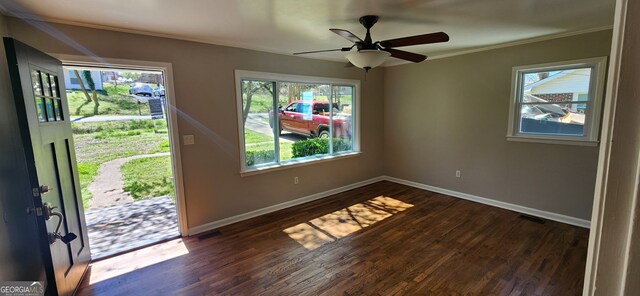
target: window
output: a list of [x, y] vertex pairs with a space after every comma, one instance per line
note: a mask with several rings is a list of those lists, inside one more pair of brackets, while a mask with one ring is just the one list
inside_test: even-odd
[[359, 151], [358, 124], [357, 110], [359, 81], [243, 71], [236, 71], [236, 76], [242, 172], [254, 172], [283, 166], [328, 159], [340, 156], [351, 155]]
[[74, 86], [79, 85], [79, 80], [77, 76], [76, 76], [74, 71], [68, 71], [68, 76], [70, 80], [70, 84]]
[[606, 61], [605, 57], [547, 64], [517, 67], [513, 68], [513, 88], [509, 121], [508, 140], [565, 144], [588, 145], [597, 145], [600, 121], [600, 111], [604, 89], [604, 80]]
[[47, 122], [62, 121], [64, 120], [62, 103], [58, 86], [58, 78], [56, 75], [45, 73], [47, 72], [36, 70], [31, 70], [31, 76], [35, 101], [36, 111], [39, 122]]

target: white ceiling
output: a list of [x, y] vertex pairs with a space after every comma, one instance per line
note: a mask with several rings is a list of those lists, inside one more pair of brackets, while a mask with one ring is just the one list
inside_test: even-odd
[[[330, 0], [185, 0], [181, 1], [161, 0], [60, 0], [54, 1], [32, 0], [0, 0], [0, 8], [7, 14], [19, 17], [131, 32], [218, 44], [285, 54], [302, 51], [339, 48], [352, 45], [348, 41], [329, 31], [329, 27], [347, 29], [364, 39], [365, 29], [357, 22], [360, 16], [368, 14], [380, 15], [380, 21], [371, 29], [374, 41], [440, 31], [448, 33], [451, 39], [448, 43], [406, 47], [401, 49], [435, 57], [487, 47], [529, 40], [604, 29], [612, 26], [615, 0]], [[340, 52], [305, 55], [306, 57], [329, 60], [347, 61]], [[392, 59], [386, 64], [394, 64], [400, 60]]]

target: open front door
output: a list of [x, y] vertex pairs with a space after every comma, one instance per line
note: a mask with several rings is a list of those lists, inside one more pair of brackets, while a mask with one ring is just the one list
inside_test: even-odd
[[37, 217], [41, 247], [47, 276], [47, 294], [69, 295], [73, 294], [80, 282], [90, 260], [88, 240], [76, 164], [72, 133], [64, 85], [58, 82], [62, 80], [63, 75], [61, 62], [37, 50], [10, 38], [4, 38], [13, 91], [16, 102], [16, 110], [29, 169], [31, 188], [33, 188], [34, 208], [28, 210]]

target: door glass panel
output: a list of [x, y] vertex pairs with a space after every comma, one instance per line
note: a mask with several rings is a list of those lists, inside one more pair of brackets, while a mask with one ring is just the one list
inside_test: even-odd
[[53, 99], [45, 99], [46, 105], [47, 122], [48, 121], [54, 121], [55, 119], [53, 101]]
[[47, 96], [52, 96], [50, 88], [50, 85], [48, 77], [49, 75], [45, 73], [41, 73], [41, 76], [43, 85], [44, 95]]
[[32, 83], [35, 95], [42, 95], [42, 89], [40, 80], [39, 71], [35, 70], [33, 70], [32, 73]]
[[45, 122], [47, 121], [44, 106], [44, 102], [42, 97], [36, 97], [35, 101], [37, 114], [38, 116], [38, 120], [41, 122]]
[[50, 75], [50, 81], [52, 96], [55, 97], [59, 97], [58, 84], [58, 77], [54, 75]]
[[65, 120], [63, 110], [62, 103], [61, 99], [58, 99], [58, 111], [57, 111], [60, 117], [61, 122], [62, 121]]
[[54, 108], [55, 118], [56, 121], [60, 121], [62, 120], [61, 109], [61, 103], [59, 100], [55, 99], [53, 99]]

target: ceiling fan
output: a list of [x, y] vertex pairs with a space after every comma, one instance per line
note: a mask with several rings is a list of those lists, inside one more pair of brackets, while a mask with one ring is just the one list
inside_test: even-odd
[[[384, 62], [386, 58], [390, 56], [396, 58], [416, 63], [424, 61], [428, 56], [395, 49], [395, 48], [400, 47], [445, 42], [449, 41], [449, 36], [443, 32], [432, 33], [386, 40], [373, 42], [371, 37], [370, 30], [380, 17], [373, 15], [367, 15], [360, 18], [359, 21], [366, 29], [366, 35], [364, 40], [347, 30], [341, 29], [331, 29], [329, 30], [354, 43], [351, 47], [346, 47], [334, 49], [300, 52], [294, 53], [294, 55], [336, 51], [349, 52], [346, 56], [351, 65], [368, 70], [378, 66]], [[356, 46], [356, 51], [351, 50]]]

